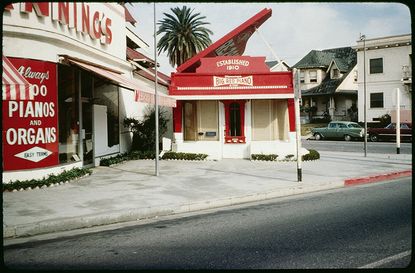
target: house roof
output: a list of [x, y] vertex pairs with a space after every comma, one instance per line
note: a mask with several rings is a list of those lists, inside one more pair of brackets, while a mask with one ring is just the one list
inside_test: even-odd
[[311, 51], [296, 64], [293, 67], [301, 69], [317, 68], [326, 69], [330, 68], [334, 62], [337, 67], [343, 74], [342, 78], [335, 79], [331, 79], [329, 72], [323, 80], [320, 85], [306, 90], [302, 90], [302, 96], [309, 96], [333, 94], [341, 83], [347, 76], [351, 71], [356, 64], [357, 58], [356, 51], [350, 47], [343, 47], [341, 48], [327, 49], [322, 51], [314, 50]]
[[340, 48], [337, 48], [321, 50], [312, 50], [298, 62], [292, 67], [300, 69], [311, 68], [320, 68], [327, 69], [333, 60], [335, 61], [339, 69], [343, 72], [345, 72], [352, 68], [356, 63], [357, 59], [355, 50], [350, 47], [344, 47]]

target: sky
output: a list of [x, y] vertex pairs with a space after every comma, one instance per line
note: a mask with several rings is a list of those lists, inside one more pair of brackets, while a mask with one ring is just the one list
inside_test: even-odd
[[[265, 8], [272, 8], [272, 15], [259, 29], [260, 33], [278, 57], [290, 66], [295, 64], [310, 51], [349, 46], [355, 46], [361, 34], [365, 34], [367, 39], [411, 33], [411, 18], [409, 8], [402, 3], [319, 3], [280, 3], [276, 2], [252, 3], [245, 2], [241, 3], [199, 2], [181, 2], [167, 3], [156, 2], [156, 22], [160, 21], [164, 17], [163, 13], [171, 13], [170, 8], [187, 6], [203, 16], [206, 16], [205, 21], [211, 23], [205, 26], [214, 32], [211, 38], [213, 43]], [[136, 2], [127, 4], [128, 9], [137, 21], [135, 32], [149, 45], [149, 48], [138, 50], [154, 60], [154, 38], [153, 34], [154, 28], [153, 3], [143, 2]], [[267, 61], [275, 60], [273, 53], [258, 34], [254, 33], [248, 41], [244, 56], [265, 56]], [[166, 53], [162, 53], [156, 57], [160, 66], [158, 70], [168, 75], [176, 70], [169, 63]], [[158, 34], [157, 41], [162, 37]]]

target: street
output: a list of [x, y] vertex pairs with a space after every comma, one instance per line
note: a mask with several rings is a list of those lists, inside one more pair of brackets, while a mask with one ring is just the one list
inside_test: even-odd
[[[345, 141], [323, 140], [302, 140], [302, 146], [307, 149], [314, 149], [318, 151], [330, 151], [353, 152], [359, 152], [364, 153], [364, 141]], [[367, 144], [368, 149], [367, 153], [396, 154], [396, 143], [392, 142], [372, 142], [368, 141]], [[404, 142], [400, 144], [400, 154], [412, 154], [412, 143]]]
[[397, 180], [300, 195], [222, 209], [184, 218], [170, 219], [144, 225], [131, 226], [109, 231], [104, 231], [91, 234], [8, 246], [4, 248], [5, 265], [12, 269], [52, 270], [63, 269], [239, 269], [337, 268], [384, 267], [402, 268], [409, 264], [412, 238], [412, 178], [403, 178]]

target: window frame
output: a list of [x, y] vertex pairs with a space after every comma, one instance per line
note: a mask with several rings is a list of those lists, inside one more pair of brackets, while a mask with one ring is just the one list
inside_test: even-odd
[[[369, 59], [369, 74], [381, 74], [383, 73], [383, 69], [384, 65], [383, 64], [383, 58], [381, 57], [379, 58], [375, 58]], [[375, 62], [380, 60], [381, 62], [380, 64], [376, 64]]]
[[[370, 108], [384, 108], [384, 93], [382, 92], [373, 92], [375, 93], [370, 93], [369, 100], [370, 98]], [[380, 95], [382, 96], [382, 100], [378, 99], [375, 99], [374, 96], [378, 96]], [[378, 104], [379, 102], [379, 106]]]

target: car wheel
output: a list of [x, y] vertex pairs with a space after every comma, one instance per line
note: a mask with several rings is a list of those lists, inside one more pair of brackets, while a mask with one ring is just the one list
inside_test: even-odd
[[321, 134], [317, 133], [315, 134], [314, 135], [315, 139], [317, 140], [321, 140], [322, 138]]
[[345, 141], [350, 141], [352, 139], [350, 135], [345, 135], [344, 138]]
[[378, 140], [378, 135], [377, 135], [373, 134], [375, 135], [370, 135], [370, 140], [373, 142], [377, 142]]

